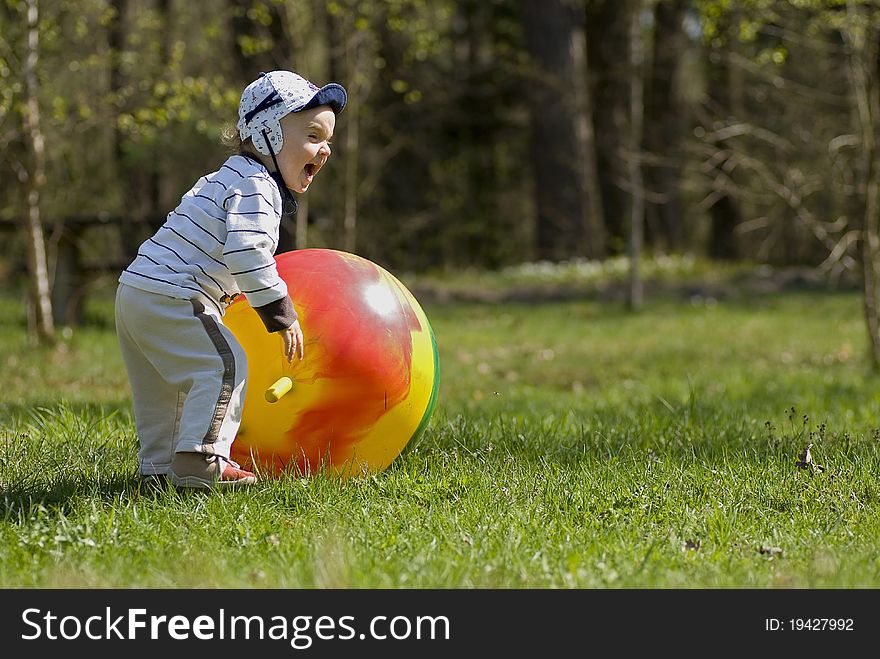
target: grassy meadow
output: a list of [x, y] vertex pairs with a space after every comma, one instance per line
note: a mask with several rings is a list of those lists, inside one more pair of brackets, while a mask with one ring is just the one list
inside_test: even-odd
[[[22, 297], [6, 294], [0, 319], [0, 587], [453, 588], [880, 588], [880, 378], [867, 367], [865, 330], [858, 292], [817, 289], [719, 296], [670, 293], [649, 294], [644, 310], [632, 314], [620, 302], [595, 296], [508, 302], [423, 300], [437, 339], [441, 368], [439, 401], [427, 430], [383, 473], [344, 481], [324, 475], [266, 480], [245, 491], [208, 494], [140, 489], [128, 385], [113, 331], [112, 285], [90, 297], [86, 323], [50, 350], [29, 345]], [[795, 464], [808, 441], [815, 467], [802, 469]]]

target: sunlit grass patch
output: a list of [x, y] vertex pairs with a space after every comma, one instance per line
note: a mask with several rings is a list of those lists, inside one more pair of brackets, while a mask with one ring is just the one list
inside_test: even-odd
[[[23, 318], [0, 318], [0, 335], [10, 349], [3, 357], [4, 386], [0, 392], [0, 585], [7, 587], [443, 587], [602, 588], [877, 587], [880, 583], [877, 543], [880, 506], [880, 378], [868, 368], [858, 294], [798, 294], [704, 303], [678, 297], [651, 299], [641, 312], [587, 298], [546, 304], [426, 304], [440, 351], [440, 397], [428, 430], [382, 473], [345, 481], [326, 474], [268, 479], [243, 492], [208, 494], [143, 489], [136, 472], [136, 441], [127, 385], [110, 323], [79, 329], [57, 349], [36, 349], [25, 341]], [[807, 443], [816, 467], [796, 465]]]

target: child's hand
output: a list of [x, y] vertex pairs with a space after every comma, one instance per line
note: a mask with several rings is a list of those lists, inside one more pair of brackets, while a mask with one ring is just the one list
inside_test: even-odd
[[304, 354], [303, 335], [297, 319], [289, 328], [279, 331], [282, 337], [284, 344], [284, 354], [288, 362], [292, 362], [294, 354], [298, 354], [299, 359], [302, 360]]

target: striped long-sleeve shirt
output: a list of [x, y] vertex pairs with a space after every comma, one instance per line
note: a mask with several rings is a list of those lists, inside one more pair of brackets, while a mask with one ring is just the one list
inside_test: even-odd
[[274, 256], [278, 241], [282, 203], [280, 191], [267, 169], [252, 159], [237, 155], [231, 157], [216, 171], [200, 178], [181, 200], [157, 232], [140, 246], [137, 256], [119, 278], [119, 282], [145, 290], [178, 298], [190, 299], [199, 294], [207, 296], [223, 315], [226, 306], [240, 293], [244, 293], [270, 333], [289, 327], [297, 317], [285, 283], [278, 273]]

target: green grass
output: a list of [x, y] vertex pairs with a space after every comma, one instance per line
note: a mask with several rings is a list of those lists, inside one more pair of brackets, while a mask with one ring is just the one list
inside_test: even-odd
[[[0, 324], [2, 387], [0, 394], [0, 587], [695, 588], [880, 588], [880, 484], [880, 379], [867, 366], [865, 331], [858, 294], [812, 292], [722, 300], [659, 298], [634, 315], [618, 304], [591, 300], [526, 304], [426, 304], [440, 352], [440, 394], [434, 415], [425, 432], [383, 473], [344, 482], [324, 476], [267, 480], [242, 493], [139, 492], [128, 385], [116, 345], [110, 301], [97, 297], [89, 308], [89, 323], [53, 350], [33, 348], [26, 342], [24, 314], [18, 299], [6, 298]], [[794, 464], [807, 441], [824, 471], [799, 470]]]

